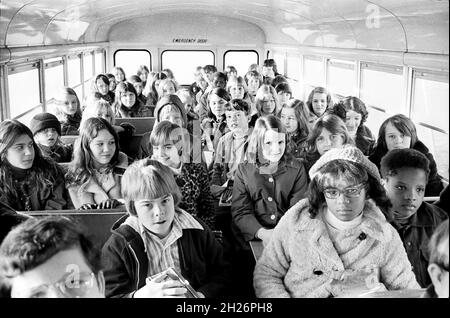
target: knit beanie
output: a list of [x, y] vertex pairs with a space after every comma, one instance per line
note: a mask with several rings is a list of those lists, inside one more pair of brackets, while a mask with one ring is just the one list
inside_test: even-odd
[[32, 118], [32, 119], [30, 123], [30, 128], [33, 134], [34, 135], [40, 131], [49, 128], [54, 128], [61, 137], [61, 125], [56, 116], [50, 113], [41, 113], [36, 115]]
[[334, 148], [329, 150], [322, 155], [311, 168], [309, 171], [309, 175], [312, 180], [322, 167], [328, 163], [334, 160], [346, 160], [357, 164], [367, 171], [369, 174], [379, 181], [381, 178], [377, 166], [368, 159], [359, 149], [351, 145], [347, 145], [341, 148]]

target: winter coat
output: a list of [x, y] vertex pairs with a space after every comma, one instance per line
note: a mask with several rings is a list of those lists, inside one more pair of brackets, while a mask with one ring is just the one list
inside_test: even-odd
[[254, 164], [247, 161], [239, 165], [235, 175], [232, 197], [231, 213], [233, 221], [240, 231], [246, 242], [255, 239], [255, 233], [262, 227], [270, 229], [274, 228], [286, 211], [300, 200], [306, 196], [307, 186], [307, 175], [302, 163], [298, 159], [293, 159], [288, 161], [284, 160], [279, 162], [277, 171], [273, 174], [261, 174], [259, 168]]
[[22, 214], [19, 214], [13, 209], [7, 205], [1, 202], [0, 203], [0, 244], [1, 244], [3, 240], [12, 228], [16, 226], [30, 217]]
[[58, 142], [52, 147], [48, 147], [44, 145], [40, 144], [38, 144], [38, 145], [41, 150], [43, 155], [47, 157], [51, 158], [56, 162], [60, 163], [65, 162], [70, 162], [72, 158], [73, 149], [73, 145], [68, 145], [62, 143], [62, 142]]
[[307, 145], [306, 141], [307, 137], [301, 135], [297, 130], [296, 132], [289, 134], [287, 134], [287, 138], [286, 151], [290, 153], [293, 157], [301, 159], [304, 159], [306, 154], [306, 149]]
[[[427, 185], [425, 191], [425, 196], [438, 196], [443, 189], [442, 178], [437, 171], [437, 166], [432, 154], [430, 153], [428, 148], [420, 141], [417, 141], [412, 149], [414, 149], [424, 154], [429, 160], [429, 164], [430, 172]], [[388, 152], [384, 148], [377, 144], [369, 158], [380, 170], [381, 161], [382, 157]]]
[[375, 138], [373, 134], [368, 127], [363, 124], [358, 128], [356, 135], [355, 142], [356, 147], [362, 151], [364, 155], [368, 156], [372, 151], [375, 144]]
[[[149, 261], [141, 235], [128, 225], [120, 226], [128, 216], [124, 216], [114, 224], [111, 231], [112, 235], [105, 244], [102, 251], [102, 259], [104, 263], [104, 274], [106, 285], [106, 297], [132, 297], [133, 293], [145, 285], [148, 272]], [[217, 297], [225, 294], [230, 280], [229, 264], [224, 260], [222, 247], [213, 234], [202, 222], [196, 219], [203, 226], [204, 230], [192, 229], [184, 229], [182, 237], [177, 240], [181, 270], [181, 275], [186, 278], [195, 290], [202, 293], [207, 297]]]
[[434, 231], [438, 226], [441, 223], [447, 219], [448, 217], [447, 213], [438, 207], [422, 201], [422, 204], [414, 215], [409, 219], [407, 224], [402, 225], [392, 222], [392, 224], [397, 230], [402, 240], [408, 256], [409, 260], [413, 266], [413, 270], [416, 276], [417, 280], [421, 287], [425, 288], [432, 283], [427, 270], [429, 261], [429, 256], [428, 243]]
[[81, 112], [78, 112], [74, 114], [76, 115], [71, 116], [65, 115], [64, 118], [59, 118], [59, 120], [61, 124], [61, 135], [79, 135], [79, 129], [82, 117]]
[[257, 297], [269, 298], [274, 297], [308, 297], [321, 298], [337, 296], [341, 296], [343, 286], [339, 284], [331, 284], [332, 278], [356, 270], [360, 270], [368, 266], [376, 265], [379, 269], [380, 282], [389, 290], [419, 288], [402, 243], [396, 231], [386, 220], [379, 208], [371, 201], [367, 201], [363, 211], [363, 218], [361, 224], [343, 234], [347, 239], [342, 249], [349, 251], [339, 255], [336, 250], [329, 236], [327, 227], [321, 213], [312, 220], [308, 211], [309, 203], [308, 199], [304, 199], [291, 208], [284, 216], [276, 226], [270, 242], [264, 249], [261, 257], [257, 262], [254, 273], [254, 286]]
[[138, 99], [136, 97], [136, 101], [134, 105], [130, 108], [127, 107], [123, 105], [116, 104], [115, 107], [115, 116], [118, 118], [123, 118], [144, 117], [151, 117], [152, 113], [150, 108], [144, 104]]

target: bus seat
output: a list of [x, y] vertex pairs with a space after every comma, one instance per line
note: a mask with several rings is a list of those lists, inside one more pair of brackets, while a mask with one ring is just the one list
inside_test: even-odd
[[78, 224], [83, 228], [94, 243], [98, 248], [102, 248], [104, 244], [111, 235], [111, 227], [120, 218], [127, 214], [126, 210], [122, 207], [117, 209], [89, 210], [49, 210], [20, 212], [28, 216], [38, 217], [51, 216], [63, 216], [68, 217]]
[[142, 135], [134, 135], [127, 139], [127, 143], [123, 143], [119, 141], [120, 146], [120, 150], [130, 157], [134, 159], [138, 157]]
[[135, 117], [131, 118], [116, 118], [115, 121], [115, 125], [119, 125], [126, 122], [131, 124], [136, 128], [135, 135], [143, 135], [144, 133], [152, 131], [155, 121], [155, 117]]
[[71, 145], [69, 144], [73, 145], [75, 141], [79, 136], [77, 135], [64, 135], [60, 137], [61, 140], [64, 144]]

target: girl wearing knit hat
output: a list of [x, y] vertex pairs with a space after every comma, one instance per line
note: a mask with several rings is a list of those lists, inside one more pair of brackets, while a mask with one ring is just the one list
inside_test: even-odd
[[265, 248], [256, 266], [254, 274], [254, 286], [257, 297], [340, 297], [357, 296], [367, 292], [387, 289], [392, 290], [420, 288], [413, 272], [405, 250], [397, 232], [380, 209], [390, 204], [380, 183], [380, 176], [376, 167], [354, 145], [342, 148], [328, 150], [313, 166], [309, 171], [310, 179], [308, 198], [301, 200], [286, 213], [275, 228], [270, 243]]
[[53, 160], [43, 157], [41, 152], [38, 146], [35, 142], [31, 130], [23, 124], [16, 120], [5, 120], [0, 125], [0, 201], [19, 211], [52, 210], [60, 210], [67, 207], [66, 194], [64, 186], [64, 177], [62, 171]]
[[34, 136], [35, 140], [42, 152], [44, 156], [52, 158], [56, 162], [70, 162], [71, 160], [73, 150], [71, 145], [66, 145], [60, 140], [61, 130], [61, 125], [56, 116], [49, 113], [40, 113], [33, 117], [30, 123], [30, 128]]

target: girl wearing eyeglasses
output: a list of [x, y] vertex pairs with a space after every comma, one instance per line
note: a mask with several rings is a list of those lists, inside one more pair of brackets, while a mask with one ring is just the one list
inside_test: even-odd
[[325, 153], [314, 165], [309, 172], [311, 179], [308, 196], [289, 209], [275, 228], [270, 241], [256, 265], [254, 276], [255, 293], [257, 297], [340, 297], [357, 296], [370, 291], [409, 289], [420, 288], [413, 273], [403, 245], [397, 232], [387, 221], [390, 217], [382, 213], [379, 207], [384, 207], [390, 204], [380, 183], [380, 176], [377, 168], [355, 146], [347, 146], [340, 149], [332, 149]]

